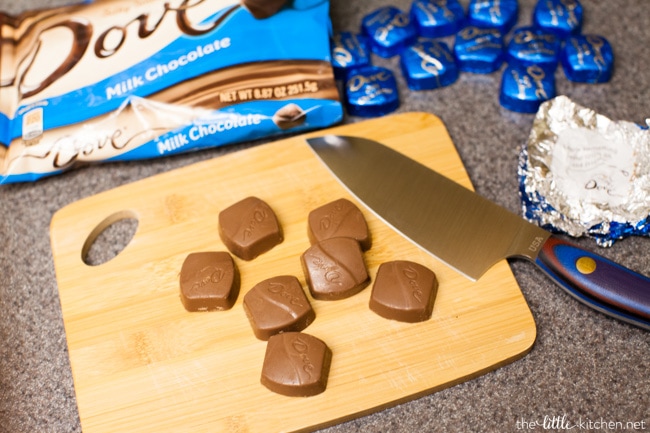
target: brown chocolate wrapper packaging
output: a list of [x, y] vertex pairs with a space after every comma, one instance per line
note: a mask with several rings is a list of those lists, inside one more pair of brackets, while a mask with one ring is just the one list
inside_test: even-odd
[[326, 127], [342, 120], [342, 110], [330, 61], [329, 34], [329, 2], [322, 0], [152, 0], [144, 2], [125, 0], [100, 0], [88, 4], [28, 12], [17, 16], [0, 15], [0, 184], [32, 181], [82, 165], [110, 161], [146, 159], [284, 134]]

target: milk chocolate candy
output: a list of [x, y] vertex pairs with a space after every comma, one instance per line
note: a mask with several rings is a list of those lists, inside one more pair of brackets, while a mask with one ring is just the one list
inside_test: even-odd
[[301, 331], [314, 321], [315, 313], [299, 281], [295, 276], [287, 275], [270, 278], [263, 281], [254, 286], [244, 297], [243, 304], [246, 314], [257, 338], [261, 340], [268, 340], [271, 336], [282, 332]]
[[465, 16], [465, 12], [462, 6], [458, 0], [414, 0], [411, 6], [410, 15], [411, 20], [418, 30], [420, 36], [433, 38], [450, 36], [454, 34], [463, 27]]
[[503, 73], [502, 77], [499, 100], [502, 106], [512, 111], [524, 113], [534, 113], [538, 110], [541, 103], [555, 97], [556, 93], [554, 74], [546, 71], [538, 65], [527, 66], [515, 65], [509, 65]]
[[180, 274], [180, 290], [181, 300], [186, 310], [193, 312], [198, 311], [227, 310], [233, 306], [239, 293], [239, 273], [230, 254], [226, 252], [196, 252], [188, 255], [183, 263]]
[[417, 29], [410, 19], [409, 15], [403, 12], [399, 8], [392, 6], [385, 6], [377, 9], [365, 16], [362, 21], [362, 33], [368, 36], [371, 44], [371, 50], [380, 57], [388, 58], [398, 54], [405, 48], [412, 44], [417, 38]]
[[347, 199], [343, 198], [330, 202], [311, 211], [308, 216], [308, 236], [312, 245], [326, 239], [337, 237], [349, 237], [355, 239], [360, 243], [362, 250], [368, 250], [371, 245], [371, 238], [367, 223], [364, 216], [356, 205]]
[[244, 199], [223, 210], [219, 214], [219, 234], [222, 240], [231, 253], [244, 260], [251, 260], [282, 242], [283, 238], [281, 227], [273, 210], [267, 203], [256, 197], [251, 196]]
[[554, 33], [563, 39], [571, 35], [579, 34], [581, 30], [583, 17], [583, 9], [579, 0], [538, 0], [533, 13], [533, 24], [538, 27], [545, 29]]
[[418, 38], [417, 42], [405, 50], [401, 55], [400, 64], [403, 75], [406, 80], [408, 87], [412, 90], [429, 90], [451, 85], [459, 78], [459, 72], [454, 55], [445, 43], [437, 40], [426, 38]]
[[370, 309], [384, 318], [405, 322], [413, 323], [427, 320], [431, 317], [435, 298], [437, 293], [438, 283], [435, 273], [426, 267], [410, 261], [397, 260], [380, 264], [372, 290], [369, 305]]
[[518, 0], [470, 0], [467, 15], [469, 25], [476, 26], [482, 28], [495, 28], [506, 34], [514, 26], [518, 19], [519, 9]]
[[614, 54], [610, 43], [602, 36], [591, 34], [570, 36], [565, 42], [564, 48], [561, 53], [561, 63], [566, 76], [571, 81], [585, 83], [603, 83], [610, 80], [613, 72], [614, 62]]
[[473, 26], [468, 26], [457, 33], [454, 45], [454, 53], [458, 67], [461, 71], [473, 73], [488, 74], [497, 71], [501, 66], [505, 58], [504, 44], [501, 32], [497, 29], [484, 29]]
[[336, 32], [331, 39], [332, 65], [336, 79], [341, 80], [345, 80], [348, 72], [353, 69], [358, 67], [370, 65], [371, 61], [369, 41], [367, 36], [348, 32]]
[[262, 368], [261, 383], [270, 390], [276, 393], [293, 397], [306, 397], [316, 395], [324, 392], [327, 386], [332, 356], [332, 352], [322, 340], [308, 334], [299, 332], [286, 332], [271, 336], [268, 341]]
[[362, 67], [356, 68], [349, 72], [344, 88], [345, 96], [345, 105], [347, 110], [350, 115], [365, 117], [375, 117], [384, 115], [396, 110], [399, 106], [398, 86], [394, 76], [390, 69], [378, 66], [369, 65]]
[[547, 30], [530, 26], [524, 26], [514, 30], [506, 49], [508, 64], [517, 64], [525, 66], [538, 65], [546, 71], [551, 74], [555, 71], [558, 63], [561, 44], [561, 40], [553, 33]]
[[273, 116], [273, 120], [276, 125], [282, 129], [289, 129], [304, 124], [306, 119], [306, 113], [301, 107], [294, 103], [291, 103], [284, 106], [277, 111]]
[[351, 296], [359, 292], [369, 284], [369, 278], [359, 243], [355, 239], [339, 237], [324, 240], [312, 246], [301, 255], [301, 263], [308, 287], [313, 298], [321, 300], [340, 300]]
[[264, 19], [269, 17], [277, 13], [287, 2], [287, 0], [242, 0], [242, 4], [248, 9], [255, 18], [260, 19]]

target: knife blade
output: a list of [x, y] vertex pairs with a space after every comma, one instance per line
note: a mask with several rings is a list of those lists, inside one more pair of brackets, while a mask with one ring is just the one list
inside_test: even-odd
[[476, 280], [498, 261], [509, 258], [523, 258], [535, 264], [571, 296], [600, 312], [650, 331], [650, 278], [640, 274], [535, 225], [416, 161], [385, 145], [363, 137], [327, 135], [306, 140], [316, 155], [351, 194], [382, 220], [411, 241], [471, 280]]

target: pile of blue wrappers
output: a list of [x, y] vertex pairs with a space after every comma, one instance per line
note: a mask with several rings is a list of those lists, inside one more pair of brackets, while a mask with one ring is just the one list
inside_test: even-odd
[[[336, 77], [344, 83], [344, 102], [349, 114], [366, 117], [380, 116], [395, 110], [399, 105], [399, 97], [395, 77], [390, 69], [372, 64], [372, 54], [385, 58], [400, 56], [400, 69], [410, 90], [430, 90], [453, 84], [461, 73], [490, 74], [503, 69], [499, 97], [502, 106], [515, 112], [532, 113], [537, 111], [541, 103], [555, 97], [555, 72], [560, 64], [568, 81], [583, 83], [601, 83], [609, 81], [613, 71], [614, 55], [611, 45], [604, 36], [582, 33], [583, 8], [579, 0], [539, 0], [535, 6], [530, 25], [518, 27], [519, 5], [517, 0], [470, 0], [467, 10], [456, 0], [414, 0], [408, 12], [393, 6], [380, 7], [363, 17], [360, 32], [336, 32], [332, 39], [332, 61]], [[455, 36], [452, 48], [444, 40], [450, 36]]]

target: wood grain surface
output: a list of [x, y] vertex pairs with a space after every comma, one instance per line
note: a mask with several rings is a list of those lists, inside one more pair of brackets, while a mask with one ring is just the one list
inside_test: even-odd
[[[360, 204], [371, 231], [374, 245], [364, 256], [372, 279], [381, 263], [395, 258], [415, 261], [429, 267], [438, 275], [439, 289], [431, 320], [414, 325], [383, 319], [368, 309], [370, 286], [353, 297], [338, 301], [311, 300], [317, 319], [304, 331], [325, 341], [334, 353], [326, 392], [306, 398], [277, 395], [259, 384], [266, 343], [255, 338], [242, 307], [243, 295], [259, 281], [282, 274], [296, 275], [306, 289], [299, 256], [308, 246], [306, 219], [310, 210], [343, 196], [356, 202], [314, 155], [303, 139], [328, 133], [363, 136], [381, 141], [470, 188], [468, 176], [442, 121], [432, 114], [408, 113], [355, 123], [261, 145], [148, 178], [76, 202], [56, 212], [51, 223], [51, 243], [81, 423], [84, 433], [115, 432], [281, 432], [308, 431], [381, 409], [461, 382], [523, 357], [533, 346], [536, 330], [533, 318], [506, 261], [500, 262], [476, 282], [469, 281], [396, 233]], [[217, 216], [220, 210], [252, 194], [264, 200], [275, 210], [284, 232], [284, 242], [250, 262], [234, 258], [241, 274], [241, 292], [235, 306], [229, 311], [188, 313], [179, 300], [179, 274], [182, 262], [190, 252], [226, 250], [218, 235]], [[113, 259], [96, 267], [85, 264], [82, 256], [98, 234], [112, 223], [126, 217], [138, 219], [138, 228], [130, 243]]]

